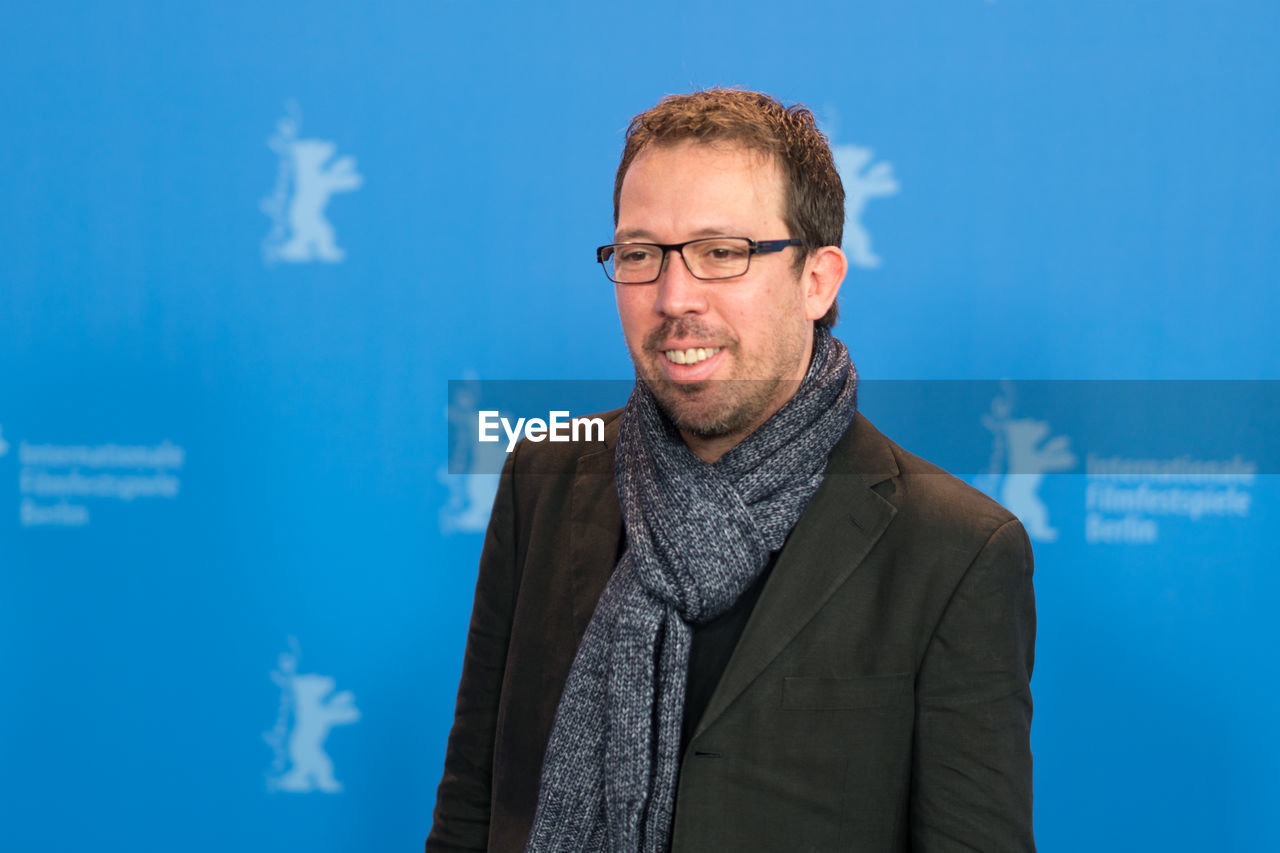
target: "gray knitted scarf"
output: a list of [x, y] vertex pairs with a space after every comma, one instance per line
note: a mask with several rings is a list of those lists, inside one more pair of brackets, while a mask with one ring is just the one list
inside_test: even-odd
[[844, 345], [817, 326], [810, 368], [797, 393], [761, 427], [711, 465], [694, 456], [643, 383], [638, 381], [622, 415], [614, 465], [628, 545], [599, 600], [564, 687], [544, 761], [537, 811], [526, 853], [634, 853], [668, 850], [681, 749], [681, 732], [692, 628], [725, 612], [762, 571], [773, 551], [779, 549], [823, 478], [829, 453], [850, 425], [856, 411], [856, 374]]

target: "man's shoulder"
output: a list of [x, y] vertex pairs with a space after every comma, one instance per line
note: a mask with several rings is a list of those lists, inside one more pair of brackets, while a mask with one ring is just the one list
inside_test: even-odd
[[517, 542], [538, 542], [556, 552], [568, 547], [567, 530], [579, 523], [590, 536], [616, 537], [622, 523], [614, 481], [614, 457], [621, 409], [574, 418], [584, 422], [576, 435], [571, 430], [568, 440], [520, 440], [509, 456], [502, 473], [497, 502], [506, 502], [512, 513], [511, 522], [517, 529]]
[[992, 498], [958, 477], [901, 447], [883, 434], [860, 414], [851, 431], [854, 435], [845, 450], [861, 457], [855, 464], [869, 486], [896, 509], [898, 525], [951, 537], [986, 537], [1016, 517]]
[[[508, 459], [508, 467], [517, 476], [535, 474], [541, 475], [574, 474], [585, 458], [605, 453], [610, 461], [616, 445], [622, 408], [572, 417], [568, 427], [562, 427], [558, 436], [547, 434], [536, 440], [526, 437], [519, 441]], [[613, 470], [611, 460], [607, 470]]]

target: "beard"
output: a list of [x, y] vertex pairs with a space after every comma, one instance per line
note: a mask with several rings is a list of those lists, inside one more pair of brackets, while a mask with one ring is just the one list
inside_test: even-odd
[[[738, 340], [722, 341], [724, 335], [717, 335], [692, 318], [682, 317], [670, 319], [646, 338], [643, 352], [631, 354], [638, 378], [650, 390], [663, 413], [684, 434], [705, 439], [748, 434], [763, 423], [795, 393], [802, 380], [782, 378], [793, 373], [802, 353], [802, 345], [782, 346], [785, 336], [773, 339], [774, 346], [759, 356], [759, 365], [742, 363]], [[738, 378], [710, 379], [694, 383], [674, 383], [666, 377], [657, 361], [666, 358], [658, 348], [664, 340], [681, 337], [718, 342], [733, 357], [737, 370], [772, 378]]]
[[643, 380], [664, 413], [680, 431], [699, 438], [716, 438], [749, 432], [766, 420], [779, 397], [784, 383], [792, 386], [791, 394], [799, 383], [793, 380], [756, 380], [740, 379], [708, 380], [700, 383], [677, 385], [658, 377], [657, 382]]

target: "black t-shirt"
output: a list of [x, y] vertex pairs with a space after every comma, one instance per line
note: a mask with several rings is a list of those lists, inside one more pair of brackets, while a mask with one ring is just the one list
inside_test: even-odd
[[682, 755], [714, 692], [777, 559], [776, 551], [752, 585], [744, 591], [730, 609], [714, 619], [700, 626], [694, 626], [688, 671], [685, 706], [682, 727], [681, 751]]

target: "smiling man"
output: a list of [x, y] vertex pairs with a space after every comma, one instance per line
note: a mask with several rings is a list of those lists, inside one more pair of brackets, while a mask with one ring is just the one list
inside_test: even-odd
[[[698, 457], [711, 463], [761, 425], [794, 394], [809, 367], [814, 323], [829, 311], [848, 264], [836, 246], [819, 246], [805, 256], [803, 241], [785, 236], [792, 230], [785, 221], [785, 188], [776, 158], [738, 145], [687, 141], [645, 147], [630, 161], [618, 194], [617, 244], [600, 250], [619, 285], [617, 301], [627, 344], [640, 377]], [[691, 240], [679, 249], [682, 262], [668, 264], [667, 240]], [[768, 242], [769, 254], [760, 253], [761, 242]]]
[[893, 444], [856, 411], [857, 376], [845, 346], [829, 332], [847, 263], [840, 250], [844, 195], [827, 144], [808, 111], [750, 91], [715, 90], [667, 98], [632, 121], [615, 185], [615, 235], [596, 255], [611, 282], [638, 382], [625, 408], [606, 416], [605, 444], [521, 444], [508, 459], [487, 534], [453, 726], [428, 851], [1034, 850], [1031, 823], [1030, 689], [1035, 629], [1030, 547], [1018, 520], [979, 493]]

